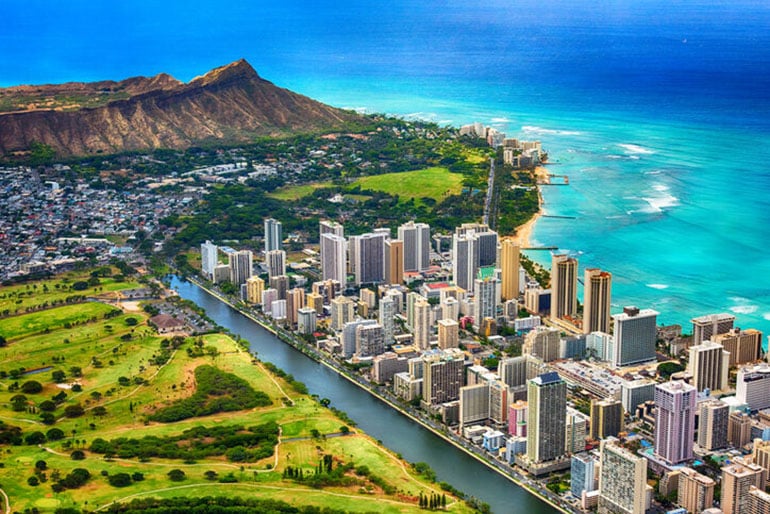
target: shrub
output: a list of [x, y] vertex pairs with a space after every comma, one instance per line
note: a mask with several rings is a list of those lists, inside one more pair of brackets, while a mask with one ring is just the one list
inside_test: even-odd
[[174, 469], [170, 471], [169, 471], [167, 475], [169, 479], [176, 482], [183, 481], [186, 479], [186, 475], [183, 470], [178, 469]]
[[56, 405], [53, 401], [49, 400], [45, 400], [38, 405], [38, 408], [42, 411], [47, 412], [51, 412], [55, 410], [56, 409]]
[[37, 477], [33, 476], [32, 476], [27, 479], [27, 481], [28, 485], [33, 486], [33, 487], [39, 485], [39, 480]]
[[72, 460], [83, 460], [86, 458], [85, 453], [81, 450], [76, 450], [72, 452], [70, 456]]
[[125, 487], [131, 485], [132, 481], [131, 477], [128, 473], [123, 472], [114, 474], [108, 476], [108, 482], [111, 486], [116, 487]]
[[49, 430], [48, 430], [46, 434], [48, 440], [51, 441], [55, 441], [63, 439], [65, 436], [65, 434], [61, 429], [57, 428], [53, 428]]
[[74, 418], [82, 416], [85, 412], [83, 408], [79, 403], [74, 405], [70, 405], [64, 408], [64, 412], [65, 416], [69, 418]]
[[25, 443], [28, 445], [36, 445], [44, 443], [46, 441], [46, 437], [43, 433], [39, 431], [34, 432], [30, 433], [25, 436]]
[[22, 384], [20, 389], [23, 393], [28, 394], [35, 394], [40, 393], [43, 389], [43, 385], [36, 381], [27, 381]]

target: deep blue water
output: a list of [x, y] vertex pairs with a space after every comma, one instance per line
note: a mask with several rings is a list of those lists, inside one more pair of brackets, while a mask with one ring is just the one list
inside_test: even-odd
[[578, 216], [576, 220], [542, 219], [536, 227], [534, 241], [575, 251], [582, 266], [600, 266], [614, 273], [614, 309], [630, 303], [660, 310], [660, 321], [684, 323], [696, 315], [729, 310], [738, 315], [740, 325], [770, 331], [770, 259], [766, 250], [770, 227], [770, 2], [740, 0], [728, 2], [646, 0], [595, 2], [544, 0], [466, 2], [453, 0], [430, 2], [344, 0], [327, 6], [317, 2], [170, 2], [2, 2], [0, 41], [0, 85], [114, 78], [165, 71], [184, 80], [241, 57], [247, 58], [264, 78], [334, 105], [419, 117], [456, 125], [478, 120], [525, 138], [539, 138], [550, 152], [554, 172], [570, 175], [570, 187], [544, 189], [547, 213]]

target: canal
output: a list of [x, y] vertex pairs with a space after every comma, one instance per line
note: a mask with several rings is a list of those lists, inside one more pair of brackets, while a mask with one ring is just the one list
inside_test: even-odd
[[256, 352], [261, 360], [271, 362], [306, 384], [310, 392], [331, 400], [332, 405], [346, 412], [360, 428], [392, 450], [399, 453], [409, 462], [426, 462], [435, 470], [438, 480], [448, 482], [456, 488], [489, 504], [495, 513], [557, 514], [557, 510], [500, 475], [372, 396], [325, 366], [318, 363], [281, 341], [252, 321], [194, 284], [174, 277], [171, 284], [181, 297], [193, 301], [204, 309], [212, 320], [248, 341], [252, 352]]

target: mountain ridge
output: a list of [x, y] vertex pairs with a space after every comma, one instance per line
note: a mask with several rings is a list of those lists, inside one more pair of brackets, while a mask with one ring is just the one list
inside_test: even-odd
[[[185, 83], [163, 73], [150, 77], [133, 77], [118, 81], [102, 81], [87, 83], [72, 82], [58, 85], [22, 86], [0, 89], [0, 99], [16, 99], [18, 104], [26, 99], [23, 95], [31, 95], [33, 108], [0, 113], [0, 154], [6, 157], [27, 153], [34, 143], [42, 143], [52, 148], [58, 156], [73, 156], [159, 148], [183, 149], [196, 144], [214, 141], [240, 143], [258, 137], [341, 129], [351, 122], [359, 121], [363, 118], [355, 113], [335, 108], [277, 86], [261, 77], [244, 58], [232, 63], [218, 67]], [[57, 106], [57, 98], [71, 99], [75, 93], [86, 100], [81, 104]]]

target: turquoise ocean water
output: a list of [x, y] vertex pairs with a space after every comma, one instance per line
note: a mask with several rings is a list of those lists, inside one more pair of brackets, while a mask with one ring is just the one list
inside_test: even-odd
[[[338, 106], [416, 117], [454, 125], [479, 121], [525, 139], [541, 139], [551, 158], [551, 171], [569, 176], [569, 187], [544, 187], [545, 214], [575, 216], [575, 220], [542, 218], [536, 225], [532, 242], [566, 249], [578, 256], [581, 266], [601, 267], [614, 273], [613, 310], [632, 304], [659, 310], [661, 322], [687, 324], [693, 316], [724, 311], [736, 313], [739, 326], [770, 332], [770, 105], [770, 7], [767, 2], [740, 0], [734, 2], [618, 0], [592, 5], [574, 0], [492, 0], [481, 5], [453, 0], [422, 3], [343, 0], [330, 5], [318, 2], [178, 2], [42, 2], [3, 2], [4, 31], [0, 32], [0, 85], [114, 78], [165, 71], [184, 80], [240, 57], [248, 58], [262, 76], [282, 86]], [[544, 263], [550, 259], [540, 251], [532, 256]]]

